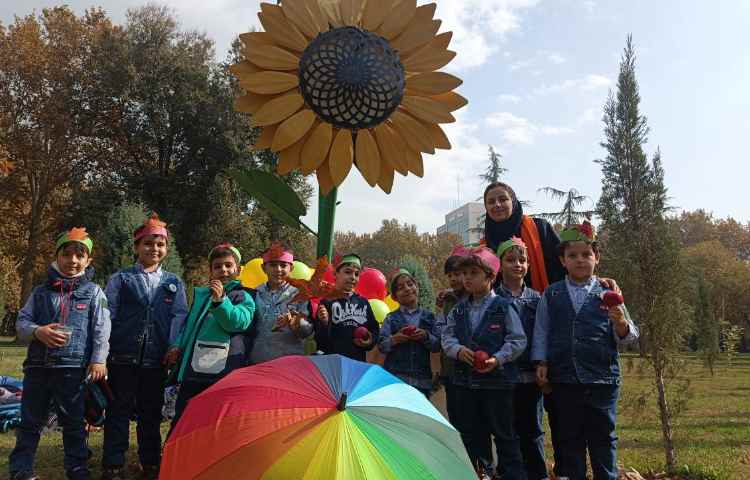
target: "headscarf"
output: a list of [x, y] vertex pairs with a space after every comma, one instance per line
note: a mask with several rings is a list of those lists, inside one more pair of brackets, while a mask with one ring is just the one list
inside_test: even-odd
[[485, 222], [485, 239], [487, 247], [494, 251], [496, 251], [500, 244], [508, 240], [519, 232], [523, 216], [523, 209], [519, 201], [514, 197], [511, 216], [506, 220], [499, 222], [492, 219], [487, 212]]

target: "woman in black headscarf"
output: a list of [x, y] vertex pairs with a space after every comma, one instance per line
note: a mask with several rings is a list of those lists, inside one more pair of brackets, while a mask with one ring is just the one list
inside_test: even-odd
[[492, 182], [484, 191], [484, 202], [486, 211], [485, 230], [485, 242], [488, 248], [496, 252], [499, 245], [514, 236], [522, 239], [527, 246], [528, 253], [529, 269], [526, 278], [526, 284], [541, 293], [548, 285], [564, 278], [565, 272], [559, 260], [557, 247], [560, 242], [558, 235], [546, 220], [525, 215], [513, 189], [507, 184], [500, 182]]

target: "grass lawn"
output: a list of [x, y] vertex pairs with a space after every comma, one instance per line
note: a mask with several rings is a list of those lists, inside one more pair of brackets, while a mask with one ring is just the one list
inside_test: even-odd
[[[730, 480], [750, 479], [750, 355], [744, 355], [735, 359], [731, 366], [721, 362], [713, 378], [697, 359], [689, 358], [685, 373], [691, 380], [692, 396], [685, 411], [676, 422], [675, 435], [679, 465], [689, 465], [692, 471], [700, 471], [709, 474], [698, 478]], [[619, 455], [621, 463], [645, 473], [650, 470], [660, 471], [664, 456], [661, 447], [661, 430], [652, 399], [644, 408], [621, 408], [618, 424], [620, 441]], [[45, 480], [63, 479], [61, 434], [43, 436], [37, 460], [37, 471]], [[25, 348], [14, 345], [0, 341], [0, 375], [21, 376], [21, 363], [25, 354]], [[650, 378], [639, 374], [636, 368], [628, 368], [629, 363], [637, 367], [638, 359], [623, 361], [625, 376], [622, 396], [625, 402], [649, 384]], [[4, 478], [8, 455], [14, 444], [14, 434], [0, 434], [0, 478]], [[91, 465], [95, 475], [99, 472], [102, 432], [94, 432], [90, 438], [95, 455]], [[131, 448], [131, 460], [136, 463], [136, 458]], [[133, 430], [131, 444], [135, 443]]]

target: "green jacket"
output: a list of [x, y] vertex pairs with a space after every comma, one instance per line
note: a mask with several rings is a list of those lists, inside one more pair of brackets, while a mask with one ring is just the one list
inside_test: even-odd
[[177, 381], [181, 383], [186, 376], [209, 380], [224, 376], [232, 370], [246, 365], [246, 356], [244, 334], [251, 325], [255, 311], [255, 303], [250, 294], [242, 288], [241, 283], [235, 280], [225, 284], [225, 296], [221, 302], [212, 302], [209, 287], [198, 287], [194, 289], [193, 301], [182, 332], [176, 340], [174, 346], [178, 347], [182, 353]]

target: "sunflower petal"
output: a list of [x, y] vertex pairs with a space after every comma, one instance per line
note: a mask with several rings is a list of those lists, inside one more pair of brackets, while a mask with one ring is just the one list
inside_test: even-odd
[[393, 7], [393, 0], [368, 0], [365, 7], [362, 19], [362, 25], [365, 30], [374, 31], [381, 25]]
[[401, 111], [397, 110], [391, 115], [390, 119], [393, 124], [395, 130], [400, 133], [406, 144], [414, 150], [434, 154], [434, 148], [429, 133], [422, 123], [412, 117]]
[[388, 162], [381, 158], [380, 167], [381, 165], [380, 175], [377, 183], [380, 188], [387, 194], [391, 193], [394, 180], [394, 167]]
[[462, 84], [463, 82], [460, 78], [444, 72], [428, 72], [410, 76], [406, 82], [406, 88], [417, 94], [428, 95], [438, 95], [453, 90]]
[[357, 26], [361, 20], [364, 0], [341, 0], [340, 7], [341, 16], [344, 24], [347, 26]]
[[426, 127], [430, 133], [433, 144], [436, 149], [450, 150], [452, 147], [448, 138], [445, 133], [439, 125], [430, 123], [426, 125]]
[[367, 129], [358, 130], [356, 141], [356, 164], [362, 175], [369, 185], [375, 187], [380, 176], [380, 154], [375, 140]]
[[442, 22], [439, 20], [429, 20], [425, 22], [420, 22], [416, 17], [404, 32], [391, 42], [392, 47], [400, 53], [406, 54], [426, 44], [433, 39], [439, 29]]
[[402, 102], [402, 107], [415, 117], [427, 123], [451, 123], [455, 122], [455, 118], [443, 104], [428, 97], [412, 96], [404, 95]]
[[239, 112], [253, 114], [257, 112], [263, 105], [273, 98], [272, 96], [260, 95], [250, 93], [236, 98], [234, 102], [234, 109]]
[[277, 167], [277, 173], [280, 175], [286, 175], [295, 170], [300, 168], [300, 156], [303, 144], [301, 141], [279, 152], [279, 161]]
[[249, 92], [267, 95], [280, 93], [288, 91], [293, 88], [297, 87], [299, 83], [299, 79], [297, 75], [283, 72], [265, 71], [248, 75], [240, 80], [240, 86]]
[[424, 173], [423, 159], [421, 153], [409, 148], [407, 151], [406, 158], [407, 156], [409, 167], [409, 171], [413, 173], [418, 177], [423, 177]]
[[381, 158], [389, 162], [401, 175], [407, 175], [408, 171], [408, 165], [404, 153], [406, 149], [406, 144], [400, 135], [386, 123], [382, 123], [374, 129], [375, 138], [381, 154]]
[[333, 137], [333, 130], [332, 125], [326, 122], [321, 122], [318, 126], [313, 129], [311, 134], [304, 144], [301, 155], [301, 159], [302, 173], [306, 175], [311, 173], [320, 167], [327, 157], [330, 149]]
[[285, 16], [291, 20], [306, 37], [310, 38], [315, 38], [320, 32], [319, 24], [317, 20], [309, 10], [303, 0], [289, 0], [282, 2], [281, 6]]
[[261, 150], [271, 148], [274, 137], [277, 129], [277, 125], [271, 125], [263, 128], [259, 137], [258, 137], [253, 145], [253, 150]]
[[446, 106], [451, 112], [455, 111], [463, 107], [468, 104], [468, 100], [459, 94], [455, 92], [448, 92], [443, 94], [438, 95], [431, 97], [435, 100], [440, 102]]
[[304, 109], [281, 123], [278, 128], [274, 137], [271, 149], [277, 152], [283, 150], [299, 140], [309, 131], [313, 124], [316, 117], [312, 110]]
[[427, 52], [437, 50], [446, 50], [448, 47], [452, 38], [453, 33], [449, 31], [450, 32], [445, 32], [434, 37], [430, 42], [418, 49], [402, 56], [402, 63], [411, 60], [413, 60], [417, 57], [423, 56]]
[[253, 32], [249, 32], [243, 33], [239, 35], [244, 47], [244, 50], [251, 51], [265, 45], [273, 45], [274, 43], [273, 39], [269, 33], [263, 32], [259, 32], [255, 31]]
[[319, 6], [320, 4], [320, 9], [326, 19], [327, 23], [335, 27], [340, 27], [344, 25], [341, 15], [340, 5], [339, 0], [318, 0]]
[[257, 73], [261, 71], [259, 68], [248, 61], [241, 61], [230, 66], [229, 69], [232, 74], [236, 77], [241, 78], [246, 75]]
[[317, 0], [303, 0], [307, 9], [313, 19], [317, 24], [318, 28], [321, 32], [325, 32], [329, 30], [329, 26], [328, 21], [326, 15], [322, 11], [320, 5]]
[[317, 169], [316, 174], [320, 191], [324, 196], [329, 194], [335, 186], [331, 174], [329, 161], [327, 158], [326, 161]]
[[279, 123], [298, 111], [304, 105], [304, 99], [298, 92], [291, 92], [285, 95], [273, 98], [257, 110], [252, 120], [252, 126], [262, 126]]
[[301, 52], [308, 46], [308, 40], [285, 15], [282, 8], [279, 6], [266, 3], [261, 3], [262, 12], [258, 13], [258, 17], [265, 30], [274, 40], [277, 44], [295, 51]]
[[388, 40], [391, 40], [403, 32], [406, 27], [414, 17], [417, 9], [417, 0], [400, 0], [393, 8], [377, 31], [378, 34]]
[[280, 47], [272, 45], [262, 45], [255, 49], [250, 50], [245, 53], [247, 59], [254, 64], [264, 69], [285, 71], [296, 70], [299, 65], [299, 57]]
[[452, 30], [448, 32], [445, 32], [439, 35], [438, 34], [432, 42], [431, 40], [431, 45], [436, 48], [447, 49], [452, 39], [453, 34]]
[[348, 175], [352, 167], [354, 154], [352, 138], [350, 130], [346, 129], [341, 129], [336, 135], [329, 154], [329, 164], [331, 176], [334, 185], [339, 186]]
[[406, 61], [402, 62], [405, 69], [410, 72], [427, 72], [437, 70], [445, 66], [456, 56], [456, 52], [450, 50], [440, 49], [427, 49], [424, 47], [418, 51], [423, 51], [422, 55], [415, 54], [409, 57]]

